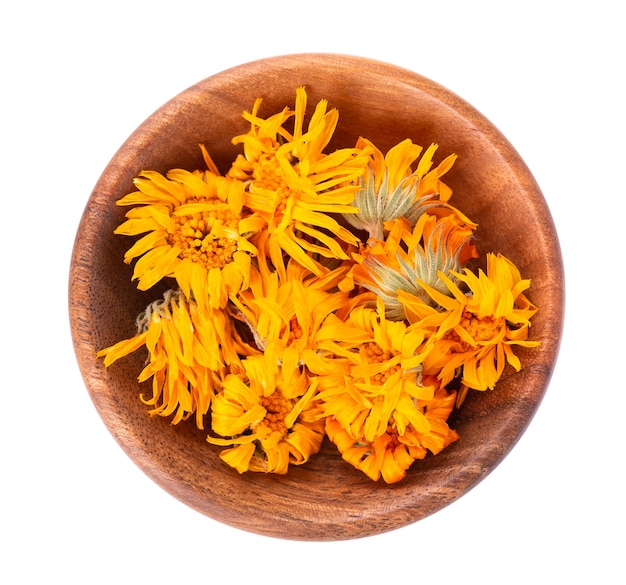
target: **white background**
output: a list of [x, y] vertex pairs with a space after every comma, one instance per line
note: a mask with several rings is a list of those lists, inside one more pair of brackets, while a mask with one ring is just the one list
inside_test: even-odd
[[[5, 583], [360, 583], [624, 583], [624, 520], [624, 315], [624, 106], [624, 21], [617, 1], [413, 1], [207, 2], [67, 2], [12, 2], [2, 9], [0, 110], [2, 230], [0, 447], [2, 451], [0, 493], [0, 565]], [[84, 387], [73, 353], [67, 314], [67, 280], [75, 230], [91, 190], [117, 148], [146, 117], [173, 96], [196, 82], [231, 66], [274, 55], [312, 51], [346, 53], [386, 61], [425, 75], [456, 92], [488, 117], [516, 147], [540, 184], [557, 225], [565, 262], [567, 293], [566, 325], [557, 367], [543, 403], [521, 441], [499, 467], [470, 493], [432, 517], [390, 533], [346, 542], [314, 543], [284, 541], [242, 532], [195, 513], [150, 481], [122, 452], [101, 421]]]

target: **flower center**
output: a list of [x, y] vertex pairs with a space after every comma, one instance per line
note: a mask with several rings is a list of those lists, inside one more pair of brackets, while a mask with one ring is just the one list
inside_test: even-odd
[[[369, 342], [363, 347], [363, 351], [369, 364], [381, 363], [381, 364], [389, 360], [399, 353], [396, 351], [383, 350], [376, 342]], [[378, 385], [382, 385], [395, 373], [400, 370], [400, 365], [396, 364], [385, 369], [377, 373], [371, 377], [371, 383]]]
[[272, 431], [281, 433], [283, 436], [287, 431], [287, 427], [285, 419], [291, 410], [292, 406], [291, 402], [277, 388], [271, 395], [261, 397], [260, 403], [266, 410], [266, 414], [260, 425], [268, 428]]
[[[184, 216], [174, 216], [175, 226], [173, 231], [169, 236], [170, 245], [178, 246], [181, 250], [179, 256], [182, 260], [186, 258], [201, 265], [207, 269], [216, 268], [222, 268], [231, 262], [235, 251], [237, 251], [237, 241], [224, 235], [216, 235], [212, 229], [218, 224], [236, 231], [238, 220], [228, 208], [216, 205], [214, 209]], [[210, 199], [187, 200], [187, 203], [211, 203]]]
[[496, 334], [501, 321], [488, 316], [481, 318], [470, 312], [464, 310], [459, 324], [472, 338], [475, 342], [473, 346], [459, 336], [457, 332], [453, 330], [446, 333], [445, 338], [457, 342], [462, 346], [464, 351], [470, 350], [481, 342], [493, 340]]
[[288, 342], [287, 340], [288, 345], [292, 343], [296, 340], [301, 338], [303, 333], [302, 327], [299, 324], [296, 317], [292, 317], [290, 321], [289, 326], [289, 331]]

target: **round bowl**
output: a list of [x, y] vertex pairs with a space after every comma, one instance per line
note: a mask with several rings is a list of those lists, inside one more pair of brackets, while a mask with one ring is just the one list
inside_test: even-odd
[[[233, 527], [268, 536], [298, 540], [339, 540], [373, 535], [408, 525], [440, 510], [473, 488], [497, 466], [521, 437], [543, 398], [556, 360], [562, 327], [564, 296], [562, 259], [553, 220], [538, 185], [514, 148], [488, 120], [458, 96], [430, 80], [400, 67], [356, 57], [324, 54], [297, 54], [252, 62], [209, 77], [177, 95], [147, 119], [120, 148], [102, 174], [87, 203], [76, 235], [69, 282], [69, 311], [75, 352], [87, 389], [103, 421], [129, 457], [157, 484], [193, 509]], [[326, 441], [320, 453], [303, 466], [291, 466], [287, 475], [236, 472], [219, 459], [219, 448], [209, 445], [193, 423], [173, 425], [166, 418], [150, 417], [140, 399], [137, 378], [146, 355], [137, 352], [105, 369], [95, 351], [135, 334], [135, 316], [161, 292], [139, 292], [131, 279], [132, 268], [121, 261], [130, 240], [113, 234], [126, 212], [114, 202], [133, 189], [132, 180], [144, 169], [166, 172], [172, 168], [204, 168], [199, 143], [204, 143], [223, 173], [239, 151], [229, 140], [250, 128], [241, 115], [263, 96], [263, 113], [273, 113], [293, 103], [298, 85], [306, 86], [310, 105], [325, 97], [339, 112], [339, 122], [332, 147], [352, 146], [360, 134], [370, 139], [383, 151], [406, 137], [423, 146], [438, 142], [440, 153], [460, 155], [445, 181], [453, 188], [453, 203], [478, 223], [477, 244], [480, 252], [500, 252], [515, 261], [524, 277], [533, 279], [528, 298], [539, 307], [530, 334], [542, 343], [536, 348], [518, 350], [524, 368], [518, 373], [507, 369], [494, 391], [472, 393], [450, 421], [461, 438], [439, 454], [414, 463], [403, 481], [391, 485], [373, 481], [344, 461], [333, 445]]]

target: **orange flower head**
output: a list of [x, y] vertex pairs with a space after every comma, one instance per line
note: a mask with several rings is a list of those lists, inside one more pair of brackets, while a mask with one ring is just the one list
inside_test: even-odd
[[289, 465], [301, 465], [320, 449], [324, 434], [324, 423], [320, 418], [316, 400], [317, 382], [303, 370], [287, 371], [270, 356], [262, 354], [248, 357], [243, 361], [243, 373], [226, 375], [220, 392], [216, 394], [212, 406], [212, 433], [208, 438], [209, 443], [227, 448], [219, 455], [223, 460], [241, 473], [248, 471], [284, 474], [288, 471]]
[[416, 408], [420, 408], [429, 424], [427, 431], [419, 431], [412, 427], [407, 428], [401, 436], [393, 423], [379, 436], [370, 441], [353, 435], [349, 429], [344, 428], [335, 417], [326, 418], [326, 432], [329, 438], [336, 446], [346, 461], [375, 481], [381, 478], [388, 484], [400, 482], [406, 475], [407, 471], [414, 461], [425, 458], [428, 452], [436, 454], [459, 438], [458, 434], [449, 427], [447, 420], [454, 407], [455, 393], [449, 393], [442, 388], [437, 388], [432, 399], [417, 402]]
[[414, 170], [413, 166], [422, 153], [423, 148], [407, 139], [395, 145], [384, 155], [375, 145], [365, 138], [360, 138], [356, 147], [371, 152], [368, 169], [361, 178], [353, 203], [357, 209], [356, 213], [344, 215], [345, 219], [357, 229], [366, 231], [370, 237], [379, 240], [384, 239], [386, 223], [401, 218], [407, 219], [412, 227], [423, 213], [433, 207], [448, 207], [447, 202], [452, 192], [450, 188], [442, 182], [441, 177], [450, 170], [456, 159], [456, 155], [449, 155], [436, 168], [431, 170], [434, 155], [439, 145], [433, 144], [424, 152]]
[[421, 409], [416, 407], [417, 401], [432, 398], [434, 387], [421, 384], [421, 352], [425, 333], [416, 326], [407, 326], [403, 321], [390, 321], [385, 318], [383, 305], [380, 301], [376, 309], [358, 305], [345, 321], [346, 329], [354, 329], [359, 334], [345, 335], [343, 341], [329, 342], [323, 346], [324, 354], [320, 360], [325, 366], [318, 370], [314, 364], [309, 365], [319, 376], [320, 398], [325, 416], [333, 417], [356, 438], [372, 441], [381, 436], [392, 423], [401, 435], [411, 426], [423, 432], [428, 431], [428, 423]]
[[148, 362], [137, 378], [140, 383], [151, 380], [152, 397], [141, 399], [151, 407], [150, 414], [172, 418], [172, 424], [176, 424], [194, 414], [198, 428], [204, 428], [204, 418], [208, 411], [214, 395], [229, 367], [239, 363], [239, 357], [245, 351], [238, 341], [230, 322], [220, 310], [214, 311], [211, 318], [200, 312], [196, 303], [188, 299], [179, 291], [167, 291], [162, 300], [152, 302], [137, 319], [138, 332], [136, 336], [119, 342], [98, 352], [98, 357], [104, 358], [104, 365], [108, 367], [119, 359], [142, 348], [148, 351]]
[[[357, 179], [363, 173], [368, 160], [367, 154], [356, 148], [339, 149], [327, 155], [323, 152], [333, 135], [339, 115], [335, 109], [328, 110], [326, 100], [319, 101], [306, 129], [305, 118], [307, 99], [306, 89], [301, 87], [297, 89], [295, 110], [286, 109], [266, 119], [257, 116], [261, 101], [257, 100], [252, 113], [244, 115], [251, 125], [250, 132], [235, 138], [234, 142], [244, 144], [244, 154], [237, 158], [228, 174], [246, 183], [245, 204], [264, 225], [252, 241], [284, 277], [284, 256], [289, 256], [315, 274], [321, 274], [324, 260], [347, 259], [346, 246], [356, 246], [358, 239], [336, 220], [332, 215], [355, 212], [352, 204]], [[286, 130], [285, 122], [293, 119], [293, 132]]]
[[363, 251], [352, 271], [354, 282], [374, 292], [384, 301], [388, 318], [397, 320], [412, 319], [406, 312], [406, 306], [397, 298], [400, 292], [413, 295], [425, 303], [434, 305], [434, 302], [420, 284], [424, 283], [443, 293], [448, 289], [439, 274], [443, 274], [455, 280], [455, 272], [461, 269], [468, 259], [477, 256], [475, 248], [471, 242], [473, 227], [460, 222], [455, 215], [447, 215], [440, 218], [424, 212], [412, 229], [406, 219], [398, 219], [388, 223], [388, 233], [384, 241], [370, 240], [370, 245]]
[[126, 219], [114, 233], [132, 236], [144, 234], [126, 253], [124, 259], [128, 263], [136, 259], [133, 278], [138, 280], [138, 289], [146, 290], [165, 278], [174, 278], [188, 298], [193, 297], [203, 308], [206, 303], [210, 308], [225, 308], [229, 295], [247, 287], [252, 256], [256, 255], [256, 249], [248, 239], [250, 232], [256, 229], [254, 222], [242, 215], [244, 185], [240, 182], [220, 176], [209, 170], [192, 172], [181, 170], [172, 170], [165, 176], [153, 171], [142, 172], [134, 182], [138, 190], [117, 201], [120, 206], [134, 206], [126, 214]]
[[438, 305], [438, 310], [423, 311], [423, 305], [409, 295], [400, 295], [403, 303], [422, 314], [421, 326], [432, 331], [428, 351], [423, 364], [424, 370], [437, 376], [444, 385], [449, 383], [460, 369], [462, 376], [462, 383], [469, 388], [477, 390], [493, 389], [508, 362], [516, 371], [522, 367], [520, 361], [513, 351], [514, 346], [535, 347], [540, 342], [528, 339], [531, 318], [538, 310], [527, 298], [523, 292], [530, 287], [530, 280], [522, 279], [516, 266], [504, 256], [489, 253], [486, 257], [487, 263], [486, 272], [479, 270], [476, 274], [468, 269], [455, 275], [458, 280], [458, 285], [445, 275], [440, 275], [449, 290], [448, 294], [443, 294], [422, 282], [423, 287]]

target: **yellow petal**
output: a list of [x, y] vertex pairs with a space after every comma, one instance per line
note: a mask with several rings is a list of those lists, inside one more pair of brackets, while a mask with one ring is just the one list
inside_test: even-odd
[[249, 442], [221, 452], [219, 457], [226, 463], [237, 470], [241, 474], [249, 470], [250, 461], [255, 450], [255, 446], [253, 442]]

